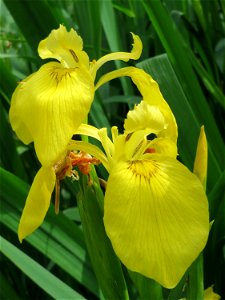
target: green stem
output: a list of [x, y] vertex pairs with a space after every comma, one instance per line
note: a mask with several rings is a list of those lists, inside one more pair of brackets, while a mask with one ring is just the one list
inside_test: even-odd
[[160, 284], [151, 279], [141, 275], [141, 274], [129, 271], [129, 274], [138, 290], [140, 296], [140, 300], [147, 300], [145, 299], [154, 300], [163, 300], [162, 287]]
[[187, 287], [187, 294], [186, 299], [189, 300], [194, 300], [198, 299], [199, 300], [203, 300], [204, 298], [204, 291], [203, 272], [203, 254], [201, 253], [197, 259], [192, 265], [189, 272], [189, 283]]

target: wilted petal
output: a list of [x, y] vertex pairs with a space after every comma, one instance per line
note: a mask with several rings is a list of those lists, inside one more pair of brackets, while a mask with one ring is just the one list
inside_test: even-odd
[[20, 221], [18, 230], [18, 234], [20, 242], [27, 236], [30, 234], [41, 225], [44, 219], [50, 204], [51, 197], [55, 184], [56, 178], [54, 170], [52, 167], [42, 167], [38, 172], [35, 177], [27, 198], [26, 202]]
[[115, 252], [127, 268], [140, 273], [155, 280], [167, 288], [173, 288], [179, 281], [187, 269], [196, 258], [205, 246], [208, 234], [209, 228], [208, 203], [202, 186], [198, 178], [179, 162], [162, 155], [152, 155], [152, 160], [145, 160], [122, 162], [118, 162], [111, 171], [107, 185], [104, 209], [104, 222], [107, 234], [111, 241]]
[[[94, 95], [94, 88], [93, 81], [89, 73], [84, 70], [79, 68], [69, 69], [65, 69], [58, 63], [52, 62], [44, 65], [26, 81], [18, 86], [12, 98], [12, 103], [10, 111], [10, 120], [13, 128], [19, 137], [23, 137], [25, 127], [32, 137], [37, 155], [42, 165], [49, 165], [54, 163], [64, 152], [69, 141], [76, 130], [86, 117], [89, 111]], [[24, 142], [28, 137], [28, 133], [25, 138], [23, 138]], [[29, 138], [28, 142], [32, 141]]]

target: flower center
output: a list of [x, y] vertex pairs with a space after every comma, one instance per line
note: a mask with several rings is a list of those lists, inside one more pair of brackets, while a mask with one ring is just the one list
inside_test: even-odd
[[61, 82], [64, 78], [65, 80], [69, 77], [71, 77], [71, 73], [74, 72], [74, 69], [67, 69], [55, 68], [51, 73], [51, 75], [52, 79], [56, 81], [56, 82], [58, 85], [60, 81]]
[[159, 170], [159, 167], [156, 161], [152, 160], [138, 160], [136, 161], [131, 161], [129, 166], [128, 169], [131, 170], [134, 175], [137, 176], [143, 177], [148, 180], [152, 178], [153, 176], [157, 176], [156, 175]]

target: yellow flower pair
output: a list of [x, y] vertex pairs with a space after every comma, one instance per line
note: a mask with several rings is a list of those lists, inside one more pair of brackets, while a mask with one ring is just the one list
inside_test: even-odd
[[[177, 126], [174, 116], [159, 90], [157, 83], [145, 71], [132, 67], [128, 67], [105, 74], [94, 87], [96, 72], [103, 63], [115, 59], [127, 60], [139, 58], [142, 50], [141, 40], [133, 34], [134, 44], [131, 53], [118, 52], [110, 54], [90, 63], [87, 55], [82, 49], [82, 41], [75, 31], [68, 32], [61, 25], [58, 30], [53, 30], [49, 36], [39, 44], [39, 53], [42, 58], [56, 58], [59, 62], [51, 62], [44, 65], [36, 72], [20, 83], [13, 95], [10, 113], [10, 120], [13, 128], [24, 143], [34, 142], [35, 149], [42, 166], [35, 178], [28, 196], [19, 227], [19, 239], [21, 240], [34, 231], [43, 221], [49, 206], [51, 197], [57, 178], [57, 172], [63, 168], [63, 175], [71, 176], [73, 170], [67, 165], [68, 151], [77, 150], [87, 152], [100, 160], [109, 173], [104, 204], [104, 222], [106, 231], [116, 253], [127, 268], [154, 279], [167, 288], [174, 287], [205, 246], [209, 230], [208, 209], [207, 199], [200, 180], [177, 160]], [[106, 128], [99, 129], [82, 123], [87, 116], [94, 96], [94, 91], [106, 82], [121, 76], [129, 76], [140, 91], [143, 100], [129, 112], [124, 123], [124, 132], [119, 135], [117, 127], [111, 127], [112, 140], [108, 137]], [[99, 140], [103, 147], [104, 151], [87, 142], [70, 140], [75, 133], [91, 136]], [[155, 139], [147, 139], [154, 133]]]

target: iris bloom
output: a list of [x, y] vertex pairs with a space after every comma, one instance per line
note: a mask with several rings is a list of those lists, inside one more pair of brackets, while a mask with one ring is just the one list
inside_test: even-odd
[[208, 202], [201, 181], [176, 159], [177, 153], [177, 128], [175, 119], [169, 107], [163, 98], [156, 83], [152, 78], [143, 71], [130, 67], [107, 74], [105, 78], [101, 79], [97, 86], [103, 84], [106, 80], [125, 75], [131, 76], [143, 96], [143, 100], [132, 111], [128, 112], [127, 118], [124, 123], [124, 132], [120, 135], [116, 127], [111, 128], [112, 141], [108, 136], [106, 128], [99, 129], [83, 124], [78, 131], [98, 139], [104, 148], [104, 152], [93, 145], [80, 141], [72, 141], [69, 147], [85, 151], [97, 157], [103, 164], [109, 173], [104, 202], [104, 221], [106, 232], [117, 255], [128, 269], [138, 272], [157, 281], [166, 288], [171, 288], [175, 287], [187, 269], [203, 249], [206, 243], [209, 229]]
[[[40, 57], [44, 59], [51, 58], [56, 60], [45, 64], [36, 72], [32, 74], [19, 83], [12, 97], [11, 106], [9, 115], [11, 124], [18, 137], [26, 144], [33, 142], [37, 156], [42, 165], [34, 180], [25, 205], [19, 227], [19, 239], [21, 240], [36, 229], [43, 221], [50, 203], [50, 198], [57, 179], [58, 166], [65, 163], [68, 159], [67, 154], [67, 145], [81, 123], [85, 121], [94, 97], [95, 90], [94, 85], [97, 70], [107, 61], [118, 59], [126, 61], [139, 58], [142, 50], [142, 44], [138, 36], [133, 34], [134, 43], [131, 53], [122, 52], [112, 53], [104, 56], [96, 61], [89, 62], [89, 58], [87, 54], [83, 49], [83, 42], [80, 36], [72, 29], [68, 33], [64, 26], [60, 25], [59, 29], [52, 31], [48, 37], [40, 42], [38, 49]], [[72, 174], [65, 172], [63, 176]]]
[[134, 43], [131, 53], [122, 52], [112, 53], [104, 56], [96, 61], [89, 62], [89, 58], [87, 54], [83, 49], [83, 42], [80, 36], [72, 29], [67, 33], [65, 26], [60, 25], [59, 29], [52, 31], [48, 37], [40, 42], [38, 49], [40, 57], [44, 59], [51, 58], [56, 59], [57, 61], [45, 63], [39, 70], [20, 82], [12, 97], [10, 112], [10, 121], [13, 128], [20, 139], [26, 144], [34, 142], [35, 150], [42, 165], [46, 165], [53, 164], [64, 155], [67, 144], [81, 123], [85, 121], [94, 97], [94, 82], [97, 70], [107, 61], [118, 59], [122, 60], [139, 59], [142, 49], [142, 44], [138, 36], [133, 34]]

